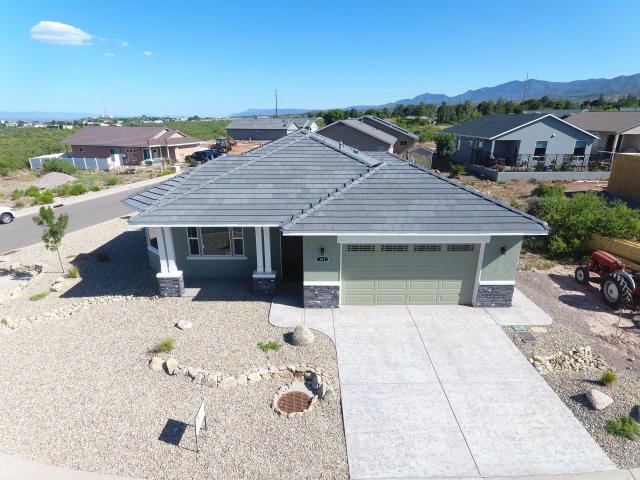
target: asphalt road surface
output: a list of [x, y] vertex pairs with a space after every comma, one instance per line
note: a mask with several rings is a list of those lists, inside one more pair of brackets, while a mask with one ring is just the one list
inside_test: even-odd
[[[130, 214], [135, 211], [120, 203], [123, 199], [141, 190], [129, 190], [98, 198], [54, 209], [56, 213], [64, 212], [69, 215], [69, 225], [67, 229], [67, 233], [94, 225], [111, 219]], [[43, 229], [34, 223], [31, 215], [15, 218], [12, 223], [4, 225], [0, 224], [0, 255], [40, 242]]]

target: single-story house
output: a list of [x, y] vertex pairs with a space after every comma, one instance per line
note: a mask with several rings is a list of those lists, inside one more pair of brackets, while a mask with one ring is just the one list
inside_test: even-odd
[[419, 136], [401, 127], [390, 121], [371, 115], [364, 115], [358, 119], [375, 128], [383, 131], [397, 138], [397, 140], [393, 147], [393, 152], [402, 155], [416, 143], [419, 139]]
[[428, 169], [434, 168], [432, 166], [433, 156], [436, 151], [424, 145], [415, 145], [406, 152], [406, 157], [410, 162], [418, 164]]
[[308, 130], [312, 132], [316, 132], [319, 128], [314, 118], [309, 118], [301, 117], [297, 117], [291, 119], [295, 124], [298, 129], [304, 129]]
[[452, 159], [466, 164], [467, 169], [484, 174], [495, 180], [505, 180], [521, 178], [550, 179], [608, 178], [610, 166], [609, 158], [602, 160], [597, 156], [592, 154], [592, 144], [599, 138], [594, 134], [589, 132], [551, 114], [496, 114], [489, 115], [447, 128], [443, 132], [455, 134], [457, 139], [456, 151]]
[[119, 155], [123, 165], [140, 165], [144, 160], [169, 159], [180, 161], [201, 148], [202, 141], [166, 127], [126, 126], [87, 126], [65, 139], [61, 143], [71, 147], [71, 155], [76, 158], [107, 158], [114, 155]]
[[289, 118], [233, 118], [227, 126], [227, 135], [236, 140], [246, 140], [271, 141], [276, 140], [294, 132], [299, 129], [293, 119]]
[[226, 156], [180, 174], [123, 201], [140, 213], [128, 219], [131, 226], [145, 229], [150, 264], [156, 272], [161, 296], [181, 296], [184, 291], [184, 279], [252, 279], [256, 292], [273, 293], [279, 281], [299, 284], [305, 307], [336, 307], [353, 304], [463, 304], [479, 306], [510, 305], [516, 277], [516, 269], [523, 237], [548, 235], [548, 224], [497, 200], [427, 170], [387, 152], [364, 153], [320, 135], [301, 130], [239, 156]]
[[640, 111], [616, 111], [596, 112], [588, 111], [579, 113], [568, 118], [567, 121], [573, 125], [582, 129], [590, 132], [599, 137], [599, 140], [595, 142], [592, 151], [612, 154], [616, 152], [629, 153], [640, 153]]
[[398, 138], [380, 129], [373, 127], [359, 119], [347, 119], [334, 122], [318, 130], [319, 134], [362, 151], [381, 151], [392, 152]]

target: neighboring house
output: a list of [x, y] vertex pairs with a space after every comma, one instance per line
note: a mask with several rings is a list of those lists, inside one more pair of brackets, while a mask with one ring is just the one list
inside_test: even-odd
[[415, 145], [408, 150], [406, 156], [409, 161], [420, 165], [428, 169], [432, 169], [432, 163], [433, 157], [435, 150], [423, 145]]
[[581, 112], [588, 111], [587, 109], [542, 109], [538, 110], [526, 110], [521, 113], [524, 114], [551, 114], [557, 117], [562, 119], [566, 119], [576, 114]]
[[589, 111], [576, 114], [566, 120], [575, 126], [588, 131], [598, 136], [599, 140], [594, 143], [593, 151], [607, 153], [611, 154], [615, 152], [632, 153], [640, 153], [640, 111], [621, 111], [591, 112]]
[[457, 161], [464, 162], [469, 170], [486, 175], [493, 180], [505, 180], [522, 178], [541, 179], [596, 179], [609, 177], [610, 161], [592, 154], [592, 145], [599, 137], [550, 114], [503, 114], [501, 115], [488, 115], [445, 129], [444, 133], [454, 133], [457, 138], [457, 150], [453, 158]]
[[416, 143], [419, 139], [418, 135], [414, 134], [390, 121], [374, 116], [368, 115], [364, 115], [358, 119], [370, 126], [383, 131], [397, 138], [397, 140], [393, 147], [393, 152], [402, 155]]
[[234, 118], [227, 126], [227, 134], [236, 140], [246, 140], [271, 141], [276, 140], [290, 134], [299, 129], [293, 119], [289, 118]]
[[75, 158], [108, 158], [114, 155], [119, 155], [124, 165], [140, 165], [143, 161], [163, 158], [180, 161], [200, 148], [202, 141], [184, 134], [178, 131], [164, 127], [122, 126], [86, 126], [60, 143], [71, 147], [71, 155]]
[[640, 203], [640, 154], [632, 153], [616, 153], [613, 163], [610, 177], [608, 181], [607, 188], [608, 192], [632, 201], [636, 203]]
[[291, 119], [295, 124], [298, 129], [304, 129], [308, 130], [312, 132], [316, 132], [319, 128], [314, 119], [310, 118], [298, 117], [300, 118], [293, 118]]
[[384, 131], [371, 126], [360, 120], [351, 119], [339, 120], [318, 130], [319, 134], [362, 151], [381, 151], [392, 152], [398, 138]]
[[302, 130], [239, 156], [223, 156], [126, 199], [123, 203], [141, 212], [129, 219], [130, 226], [145, 228], [150, 265], [156, 272], [161, 296], [181, 296], [184, 291], [184, 281], [200, 279], [248, 279], [259, 293], [272, 293], [279, 281], [300, 285], [305, 307], [334, 307], [353, 304], [463, 304], [479, 306], [511, 305], [522, 237], [548, 235], [548, 224], [497, 200], [385, 152], [364, 153], [317, 134]]

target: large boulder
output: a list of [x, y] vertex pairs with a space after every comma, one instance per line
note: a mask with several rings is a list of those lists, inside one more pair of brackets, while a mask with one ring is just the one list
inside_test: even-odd
[[596, 389], [592, 389], [587, 392], [586, 396], [588, 400], [594, 409], [598, 410], [602, 410], [607, 407], [613, 403], [613, 399], [609, 396], [602, 392]]
[[295, 328], [291, 336], [291, 344], [298, 346], [304, 346], [312, 344], [315, 339], [315, 336], [311, 330], [311, 329], [304, 325], [299, 325], [295, 327]]

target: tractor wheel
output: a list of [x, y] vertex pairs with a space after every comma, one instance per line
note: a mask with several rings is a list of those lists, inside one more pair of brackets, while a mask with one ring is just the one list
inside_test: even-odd
[[581, 284], [585, 285], [589, 284], [590, 278], [590, 273], [588, 267], [584, 266], [580, 266], [582, 267], [577, 267], [575, 270], [575, 279]]
[[623, 277], [615, 272], [608, 277], [603, 282], [601, 288], [602, 296], [606, 304], [615, 309], [625, 308], [631, 304], [632, 298], [630, 287]]

